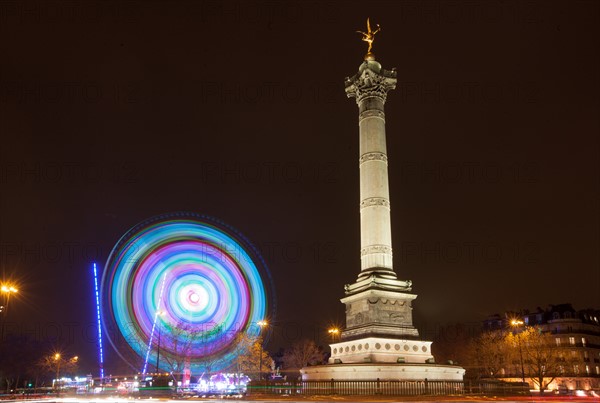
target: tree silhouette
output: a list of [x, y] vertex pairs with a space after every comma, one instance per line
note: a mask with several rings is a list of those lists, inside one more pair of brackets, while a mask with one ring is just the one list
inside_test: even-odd
[[[167, 363], [169, 370], [172, 374], [175, 380], [180, 380], [186, 365], [186, 362], [189, 361], [193, 351], [193, 347], [196, 341], [203, 337], [203, 333], [199, 331], [194, 325], [185, 323], [180, 323], [172, 329], [168, 335], [161, 335], [162, 340], [161, 345], [162, 361]], [[158, 351], [159, 345], [158, 337], [156, 341]]]
[[256, 379], [260, 378], [260, 374], [266, 372], [270, 372], [273, 366], [274, 362], [268, 353], [264, 349], [262, 345], [263, 340], [261, 335], [253, 335], [246, 332], [239, 332], [235, 339], [236, 346], [238, 353], [234, 364], [236, 368], [234, 368], [238, 373], [253, 374]]
[[[52, 374], [57, 381], [64, 375], [74, 375], [78, 368], [78, 356], [65, 357], [64, 353], [55, 352], [44, 356], [37, 362], [37, 366], [43, 371]], [[58, 382], [55, 386], [58, 391], [61, 388]]]
[[477, 370], [477, 378], [483, 378], [498, 377], [502, 375], [507, 364], [511, 356], [511, 345], [507, 342], [506, 335], [501, 332], [492, 331], [483, 333], [469, 343], [469, 362], [474, 363]]
[[565, 357], [564, 350], [556, 346], [553, 336], [547, 333], [542, 333], [539, 329], [532, 327], [527, 327], [522, 332], [515, 334], [509, 333], [506, 338], [508, 343], [512, 346], [513, 362], [517, 360], [515, 356], [520, 343], [522, 353], [525, 376], [529, 378], [539, 389], [541, 394], [545, 391], [550, 383], [565, 370], [565, 365], [570, 366], [572, 363], [571, 357]]
[[293, 344], [291, 348], [285, 351], [283, 358], [283, 362], [286, 370], [298, 370], [309, 365], [313, 365], [322, 364], [324, 359], [323, 351], [316, 345], [314, 341], [306, 339], [303, 339]]
[[519, 378], [523, 377], [538, 388], [541, 394], [545, 391], [555, 378], [569, 372], [575, 362], [575, 358], [568, 348], [556, 346], [554, 338], [550, 333], [543, 333], [540, 329], [533, 327], [525, 327], [521, 332], [515, 333], [504, 331], [493, 331], [483, 333], [472, 342], [470, 348], [470, 361], [477, 367], [482, 378]]

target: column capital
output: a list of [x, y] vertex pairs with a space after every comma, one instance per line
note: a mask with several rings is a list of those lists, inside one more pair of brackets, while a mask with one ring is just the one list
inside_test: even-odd
[[397, 81], [397, 73], [395, 69], [389, 70], [382, 69], [380, 64], [374, 60], [365, 60], [361, 65], [357, 74], [345, 80], [345, 89], [346, 93], [349, 98], [355, 98], [358, 104], [365, 98], [372, 97], [377, 97], [381, 99], [385, 102], [388, 91], [395, 89]]

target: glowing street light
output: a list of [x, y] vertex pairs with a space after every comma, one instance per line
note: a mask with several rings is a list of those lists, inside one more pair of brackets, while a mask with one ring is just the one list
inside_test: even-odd
[[3, 306], [3, 309], [4, 315], [7, 315], [8, 310], [8, 306], [10, 299], [11, 294], [15, 294], [18, 293], [18, 290], [14, 285], [10, 284], [2, 284], [0, 287], [0, 292], [5, 295], [5, 302]]
[[329, 328], [327, 331], [332, 341], [334, 342], [339, 339], [340, 333], [341, 335], [341, 330], [337, 327], [331, 327], [333, 328]]
[[18, 293], [18, 289], [12, 284], [5, 283], [0, 286], [0, 291], [4, 296], [4, 304], [0, 308], [0, 314], [3, 314], [0, 318], [0, 344], [4, 339], [4, 332], [5, 322], [8, 312], [8, 307], [11, 295]]
[[55, 384], [57, 391], [57, 396], [60, 396], [60, 386], [59, 382], [60, 376], [61, 356], [61, 353], [55, 353], [54, 358], [55, 363], [56, 361], [56, 377]]
[[60, 374], [61, 366], [64, 362], [65, 365], [71, 364], [73, 365], [77, 364], [79, 358], [78, 356], [74, 356], [67, 360], [63, 358], [60, 352], [56, 352], [52, 357], [55, 363], [56, 367], [56, 378], [54, 382], [54, 385], [57, 391], [57, 396], [60, 396]]
[[[522, 382], [525, 383], [524, 367], [521, 342], [521, 337], [515, 333], [514, 333], [517, 338], [518, 348], [519, 346], [520, 360], [521, 372], [522, 378]], [[510, 321], [510, 325], [515, 329], [520, 327], [524, 325], [524, 321], [517, 319], [513, 319]]]
[[[259, 380], [262, 380], [262, 360], [263, 352], [262, 341], [261, 339], [260, 345], [260, 349], [259, 356], [260, 354], [259, 361]], [[262, 334], [262, 329], [268, 326], [268, 322], [265, 320], [261, 320], [257, 322], [257, 324], [261, 329], [260, 333]]]

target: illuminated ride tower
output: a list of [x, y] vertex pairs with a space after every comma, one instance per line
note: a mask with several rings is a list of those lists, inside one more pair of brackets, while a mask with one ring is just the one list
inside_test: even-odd
[[457, 366], [436, 364], [431, 351], [431, 341], [420, 340], [418, 331], [413, 324], [411, 303], [417, 296], [411, 293], [411, 281], [399, 280], [393, 268], [388, 173], [388, 159], [386, 143], [384, 106], [388, 92], [396, 87], [396, 70], [384, 70], [371, 51], [374, 36], [379, 30], [372, 31], [367, 20], [367, 32], [363, 33], [363, 40], [369, 44], [369, 49], [356, 75], [346, 79], [345, 88], [348, 97], [355, 98], [359, 109], [359, 167], [360, 173], [361, 269], [356, 282], [345, 286], [345, 297], [340, 300], [346, 305], [346, 327], [341, 333], [340, 341], [330, 345], [332, 354], [327, 365], [306, 367], [301, 371], [304, 380], [400, 379], [462, 380], [465, 370]]

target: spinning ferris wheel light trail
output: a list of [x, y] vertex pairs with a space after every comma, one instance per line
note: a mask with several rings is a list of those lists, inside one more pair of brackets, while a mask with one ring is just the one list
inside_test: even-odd
[[[177, 363], [183, 360], [191, 372], [200, 373], [210, 365], [210, 370], [216, 372], [230, 368], [242, 349], [237, 336], [241, 333], [257, 334], [255, 323], [267, 317], [273, 317], [275, 310], [273, 289], [269, 271], [259, 252], [246, 238], [233, 228], [212, 218], [192, 213], [172, 213], [151, 218], [131, 228], [117, 243], [109, 256], [102, 278], [100, 305], [103, 312], [103, 330], [114, 350], [132, 369], [147, 372], [149, 357], [160, 354], [162, 362]], [[160, 348], [154, 342], [156, 331], [160, 336]]]
[[[163, 274], [163, 279], [160, 292], [158, 301], [158, 305], [159, 309], [156, 311], [149, 340], [148, 347], [146, 354], [146, 356], [142, 373], [144, 375], [146, 374], [148, 361], [154, 336], [156, 325], [157, 320], [160, 315], [160, 308], [162, 301], [164, 289], [165, 282], [167, 273]], [[156, 370], [159, 371], [158, 364], [159, 364], [157, 360], [157, 366]]]

